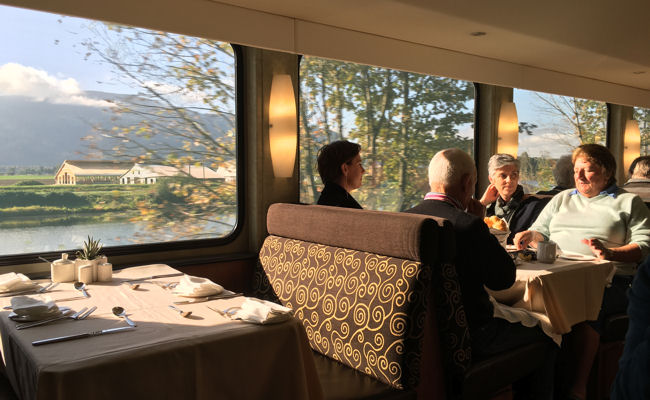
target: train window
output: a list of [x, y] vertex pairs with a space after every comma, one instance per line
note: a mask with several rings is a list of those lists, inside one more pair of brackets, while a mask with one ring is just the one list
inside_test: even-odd
[[640, 131], [641, 139], [641, 155], [650, 155], [650, 109], [646, 108], [636, 107], [634, 109], [634, 119], [638, 122]]
[[235, 94], [235, 51], [229, 44], [206, 39], [20, 9], [0, 5], [0, 28], [3, 44], [0, 63], [0, 256], [58, 251], [79, 248], [88, 236], [99, 239], [104, 246], [124, 246], [122, 253], [142, 251], [142, 245], [168, 250], [178, 246], [199, 246], [203, 239], [219, 239], [230, 235], [237, 223], [237, 140]]
[[354, 196], [364, 208], [379, 210], [400, 211], [416, 205], [428, 190], [427, 166], [434, 153], [443, 148], [458, 147], [473, 155], [474, 85], [469, 82], [311, 57], [303, 57], [301, 62], [300, 137], [301, 202], [315, 204], [323, 187], [316, 166], [316, 156], [320, 147], [334, 140], [346, 139], [360, 144], [363, 164], [367, 172], [360, 189], [354, 192]]
[[555, 182], [552, 171], [558, 159], [563, 155], [571, 153], [574, 148], [581, 144], [588, 143], [596, 143], [605, 145], [607, 128], [607, 104], [603, 102], [572, 97], [548, 94], [514, 88], [513, 99], [517, 107], [519, 123], [519, 152], [518, 157], [521, 162], [521, 176], [520, 183], [524, 188], [526, 192], [533, 193], [542, 190], [547, 190], [555, 186]]

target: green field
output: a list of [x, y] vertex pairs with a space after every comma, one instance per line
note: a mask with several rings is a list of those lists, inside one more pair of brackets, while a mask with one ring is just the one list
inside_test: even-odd
[[0, 175], [0, 181], [10, 181], [33, 180], [45, 180], [49, 179], [54, 180], [54, 176], [50, 175]]
[[[171, 196], [161, 183], [153, 185], [137, 184], [126, 185], [116, 184], [60, 185], [10, 185], [0, 186], [0, 228], [71, 224], [82, 221], [107, 222], [129, 220], [137, 220], [152, 212], [165, 212], [165, 203], [170, 201], [181, 204], [186, 200]], [[221, 191], [221, 183], [216, 182], [210, 185], [214, 191], [224, 194], [218, 197], [222, 207], [229, 209], [237, 202], [231, 193]], [[33, 181], [36, 176], [28, 176], [27, 181]]]

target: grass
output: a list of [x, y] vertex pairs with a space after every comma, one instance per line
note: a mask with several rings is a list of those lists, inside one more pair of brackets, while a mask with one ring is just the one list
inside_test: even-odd
[[0, 180], [4, 181], [15, 180], [37, 180], [54, 179], [54, 176], [50, 175], [0, 175]]

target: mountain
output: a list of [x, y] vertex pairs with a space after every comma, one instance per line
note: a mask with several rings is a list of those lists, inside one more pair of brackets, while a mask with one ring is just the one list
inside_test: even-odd
[[[46, 101], [37, 101], [31, 98], [20, 96], [0, 96], [0, 166], [59, 166], [65, 159], [111, 159], [110, 154], [94, 154], [88, 147], [89, 142], [81, 139], [90, 136], [94, 138], [93, 142], [101, 148], [108, 149], [116, 145], [93, 129], [93, 125], [108, 129], [117, 125], [132, 125], [142, 118], [131, 114], [116, 115], [109, 107], [101, 107], [70, 104], [57, 104]], [[215, 139], [226, 133], [232, 124], [229, 116], [189, 112], [191, 118], [199, 122]], [[138, 104], [144, 109], [150, 110], [152, 106], [161, 105], [137, 96], [94, 91], [83, 93], [86, 98]], [[181, 138], [165, 137], [160, 144], [177, 148], [182, 144]]]

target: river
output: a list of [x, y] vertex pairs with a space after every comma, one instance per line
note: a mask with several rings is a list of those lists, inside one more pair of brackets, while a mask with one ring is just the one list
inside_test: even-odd
[[[142, 234], [144, 238], [152, 236], [146, 235], [149, 231], [145, 223], [136, 223], [128, 221], [120, 221], [122, 222], [90, 223], [73, 224], [65, 226], [47, 226], [27, 227], [0, 229], [0, 256], [25, 253], [44, 252], [80, 248], [88, 236], [101, 240], [101, 244], [106, 247], [112, 246], [136, 244], [138, 243], [134, 238]], [[204, 237], [218, 238], [227, 235], [234, 227], [236, 219], [234, 216], [225, 220], [231, 225], [216, 223], [208, 223], [204, 229], [206, 233]], [[155, 233], [157, 242], [173, 239], [173, 234], [161, 230]]]

